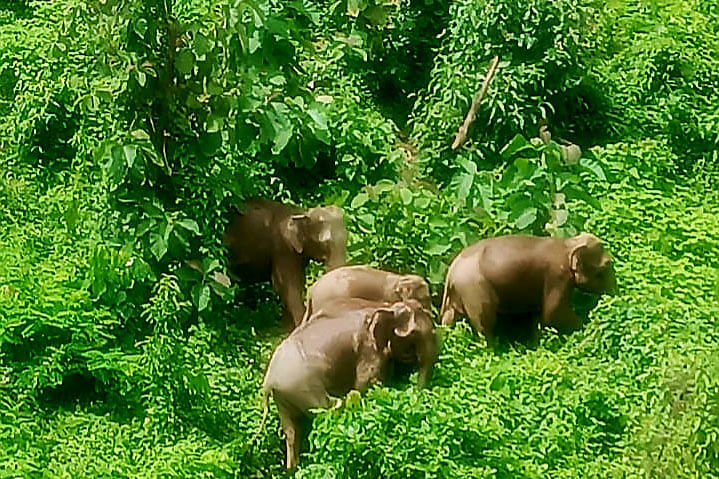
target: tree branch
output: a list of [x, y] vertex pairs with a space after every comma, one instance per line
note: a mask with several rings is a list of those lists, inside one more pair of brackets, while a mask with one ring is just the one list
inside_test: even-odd
[[468, 130], [474, 120], [480, 103], [485, 95], [489, 85], [496, 72], [499, 60], [499, 56], [495, 56], [490, 63], [489, 69], [481, 88], [477, 95], [473, 99], [469, 111], [457, 133], [452, 144], [452, 149], [455, 150], [466, 141]]

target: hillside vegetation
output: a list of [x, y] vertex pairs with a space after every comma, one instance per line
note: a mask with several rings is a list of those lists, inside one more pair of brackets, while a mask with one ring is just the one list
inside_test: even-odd
[[[713, 1], [365, 0], [9, 0], [0, 9], [0, 477], [102, 477], [499, 478], [719, 478], [719, 8]], [[273, 409], [262, 431], [259, 390], [270, 353], [283, 337], [280, 306], [270, 286], [223, 285], [213, 278], [228, 271], [221, 235], [235, 208], [253, 194], [302, 205], [335, 204], [346, 210], [349, 261], [426, 276], [437, 308], [448, 263], [461, 248], [481, 238], [515, 232], [564, 236], [587, 230], [602, 238], [615, 259], [619, 290], [615, 296], [575, 298], [586, 327], [565, 337], [546, 330], [537, 349], [508, 341], [493, 353], [463, 320], [453, 329], [438, 328], [443, 348], [429, 389], [417, 390], [413, 372], [360, 396], [352, 392], [340, 408], [318, 413], [298, 470], [289, 474], [282, 468], [284, 445]], [[453, 151], [451, 143], [495, 55], [500, 63], [465, 144]], [[540, 143], [535, 137], [544, 117], [553, 136], [581, 145], [582, 157], [575, 165], [561, 161], [560, 142]], [[186, 265], [191, 258], [201, 261], [201, 272]], [[313, 263], [308, 285], [322, 270]]]

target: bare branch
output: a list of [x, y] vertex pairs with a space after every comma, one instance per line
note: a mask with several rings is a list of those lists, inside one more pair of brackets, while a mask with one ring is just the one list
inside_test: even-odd
[[469, 110], [453, 141], [452, 148], [454, 151], [466, 141], [468, 130], [474, 120], [480, 103], [485, 95], [489, 85], [496, 72], [499, 61], [499, 57], [495, 56], [490, 63], [489, 69], [481, 88], [477, 95], [473, 99]]

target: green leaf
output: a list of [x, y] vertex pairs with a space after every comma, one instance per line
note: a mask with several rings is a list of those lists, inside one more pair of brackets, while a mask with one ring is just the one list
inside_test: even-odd
[[517, 134], [502, 149], [500, 153], [501, 158], [506, 161], [516, 153], [523, 150], [533, 148], [531, 144], [526, 139], [523, 135]]
[[592, 158], [586, 156], [582, 156], [579, 161], [579, 165], [584, 169], [594, 174], [598, 178], [603, 181], [606, 181], [607, 179], [603, 169], [597, 161]]
[[260, 36], [260, 30], [255, 30], [252, 35], [249, 39], [249, 45], [248, 50], [250, 54], [254, 54], [258, 50], [262, 44]]
[[130, 134], [133, 138], [144, 141], [149, 141], [150, 137], [148, 133], [143, 130], [139, 129], [132, 131]]
[[536, 221], [537, 217], [537, 208], [531, 207], [523, 211], [523, 213], [519, 216], [515, 222], [515, 225], [520, 229], [524, 229], [532, 224]]
[[415, 199], [414, 204], [419, 208], [424, 210], [424, 209], [428, 208], [431, 203], [431, 197], [425, 196], [420, 196]]
[[447, 252], [451, 248], [451, 244], [440, 244], [436, 243], [429, 246], [425, 251], [427, 255], [433, 256], [437, 256], [442, 255]]
[[311, 108], [307, 112], [314, 121], [317, 127], [321, 130], [327, 130], [327, 123], [325, 115], [321, 111]]
[[361, 192], [353, 198], [352, 203], [351, 201], [350, 207], [354, 209], [362, 206], [369, 200], [369, 196], [365, 193]]
[[184, 219], [177, 222], [177, 224], [183, 228], [194, 233], [195, 235], [199, 235], [199, 227], [197, 223], [193, 220], [191, 219]]
[[375, 220], [373, 215], [369, 214], [366, 214], [357, 216], [359, 222], [367, 226], [374, 226], [374, 222]]
[[[187, 374], [186, 377], [191, 387], [198, 393], [204, 395], [209, 394], [211, 390], [210, 387], [209, 382], [205, 374], [201, 373], [195, 374]], [[217, 468], [220, 471], [224, 471], [224, 469]]]
[[212, 133], [207, 133], [202, 136], [200, 140], [200, 149], [202, 153], [206, 156], [212, 156], [219, 150], [222, 145], [222, 136], [220, 132], [216, 132]]
[[473, 183], [474, 181], [474, 175], [470, 174], [463, 174], [460, 178], [457, 196], [459, 201], [462, 202], [466, 201]]
[[205, 131], [208, 133], [215, 133], [220, 131], [224, 122], [224, 118], [217, 115], [213, 114], [208, 117], [206, 122], [206, 126]]
[[399, 192], [402, 201], [405, 205], [409, 205], [412, 201], [413, 194], [412, 193], [408, 188], [402, 187]]
[[69, 230], [74, 231], [76, 225], [79, 218], [79, 199], [72, 199], [69, 203], [64, 213], [64, 217], [66, 225]]
[[537, 165], [525, 158], [518, 158], [513, 162], [513, 166], [515, 166], [520, 177], [515, 176], [515, 180], [526, 179], [530, 178], [537, 168]]
[[124, 145], [123, 148], [124, 154], [128, 168], [132, 168], [137, 152], [137, 148], [132, 145]]
[[272, 147], [272, 153], [276, 155], [280, 153], [286, 146], [294, 133], [292, 124], [288, 124], [280, 129], [277, 133], [274, 139], [274, 143]]
[[365, 0], [347, 0], [347, 15], [354, 18], [358, 17], [361, 10], [364, 9], [366, 2]]
[[584, 201], [595, 208], [599, 210], [601, 206], [598, 200], [597, 200], [584, 190], [577, 186], [572, 184], [567, 184], [562, 191], [566, 196], [567, 198], [574, 199], [578, 199]]
[[470, 160], [465, 158], [459, 157], [457, 161], [470, 175], [475, 175], [477, 172], [477, 167], [476, 163]]
[[210, 289], [208, 285], [204, 285], [201, 291], [197, 302], [198, 310], [200, 312], [206, 309], [208, 305], [210, 298]]
[[150, 236], [151, 244], [150, 249], [153, 254], [158, 261], [160, 261], [167, 251], [167, 242], [164, 236], [156, 234], [151, 234]]
[[146, 19], [144, 18], [140, 18], [135, 22], [134, 29], [135, 32], [140, 38], [144, 39], [148, 28], [148, 23]]
[[213, 45], [211, 41], [206, 37], [200, 33], [196, 33], [194, 37], [193, 45], [194, 51], [197, 56], [202, 56], [211, 51]]
[[194, 66], [195, 60], [194, 54], [191, 50], [187, 49], [182, 49], [177, 55], [175, 59], [175, 66], [178, 72], [183, 75], [189, 74], [192, 70]]
[[378, 181], [376, 185], [373, 188], [374, 191], [379, 194], [393, 190], [395, 188], [396, 184], [390, 180], [386, 179], [381, 179], [383, 180]]

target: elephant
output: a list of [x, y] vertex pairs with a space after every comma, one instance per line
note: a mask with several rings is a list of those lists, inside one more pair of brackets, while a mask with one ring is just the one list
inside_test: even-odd
[[244, 206], [244, 210], [234, 217], [224, 234], [223, 243], [229, 249], [231, 271], [234, 276], [253, 281], [265, 281], [270, 279], [285, 308], [285, 320], [291, 319], [294, 327], [301, 322], [304, 312], [303, 296], [305, 283], [305, 268], [310, 258], [324, 262], [328, 270], [344, 265], [346, 261], [347, 232], [344, 224], [343, 211], [335, 206], [318, 207], [307, 210], [265, 199], [249, 199]]
[[428, 284], [422, 277], [412, 274], [401, 275], [362, 265], [353, 265], [338, 268], [326, 273], [317, 280], [308, 292], [307, 306], [303, 322], [308, 320], [316, 310], [320, 309], [325, 303], [340, 298], [361, 298], [369, 300], [392, 303], [400, 300], [415, 299], [419, 301], [427, 312], [431, 312], [431, 298]]
[[568, 238], [560, 238], [519, 235], [503, 236], [482, 240], [462, 250], [450, 265], [447, 273], [440, 314], [442, 325], [449, 326], [455, 324], [455, 315], [459, 313], [467, 316], [476, 332], [484, 334], [488, 347], [494, 347], [498, 314], [504, 320], [529, 313], [532, 317], [532, 343], [536, 346], [539, 339], [539, 326], [551, 326], [564, 333], [581, 328], [581, 321], [571, 308], [571, 294], [574, 287], [593, 293], [611, 292], [617, 285], [611, 258], [599, 238], [589, 232]]
[[433, 323], [418, 301], [408, 300], [387, 304], [354, 298], [338, 300], [319, 311], [315, 317], [299, 326], [276, 348], [268, 365], [263, 385], [263, 410], [267, 412], [267, 401], [270, 395], [276, 404], [286, 441], [286, 467], [292, 470], [298, 463], [303, 420], [307, 418], [311, 409], [331, 407], [334, 398], [342, 396], [353, 389], [363, 393], [370, 385], [383, 382], [386, 378], [389, 359], [415, 354], [425, 372], [420, 371], [420, 388], [427, 385], [438, 349]]

